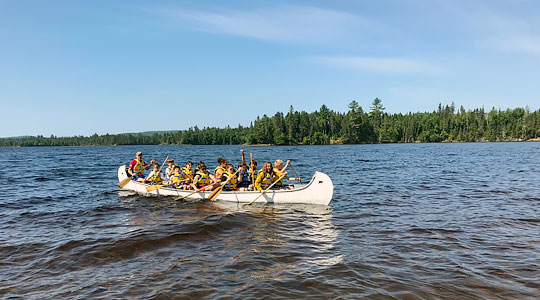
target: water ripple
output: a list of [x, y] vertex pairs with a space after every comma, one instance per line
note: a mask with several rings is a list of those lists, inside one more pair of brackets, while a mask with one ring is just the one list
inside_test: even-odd
[[175, 201], [161, 197], [148, 198], [116, 189], [116, 166], [128, 162], [136, 151], [143, 151], [147, 159], [163, 160], [169, 153], [179, 162], [204, 160], [213, 167], [217, 156], [223, 156], [234, 162], [239, 158], [239, 146], [146, 146], [88, 147], [0, 148], [0, 164], [13, 171], [10, 175], [0, 174], [0, 270], [0, 296], [4, 298], [45, 299], [71, 298], [78, 299], [143, 298], [152, 299], [195, 298], [278, 298], [385, 299], [540, 299], [540, 172], [540, 143], [462, 143], [458, 144], [428, 144], [286, 147], [245, 147], [259, 162], [290, 158], [302, 178], [310, 178], [315, 170], [327, 172], [335, 184], [334, 200], [329, 207], [302, 205], [252, 205], [199, 201]]

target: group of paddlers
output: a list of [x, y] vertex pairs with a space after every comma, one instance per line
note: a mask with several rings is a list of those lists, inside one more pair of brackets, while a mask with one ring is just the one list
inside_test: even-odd
[[[251, 159], [248, 167], [243, 150], [240, 150], [242, 157], [242, 161], [238, 163], [238, 168], [236, 171], [234, 165], [229, 163], [226, 159], [219, 157], [217, 161], [219, 165], [215, 168], [214, 173], [208, 171], [205, 162], [199, 161], [195, 170], [193, 170], [194, 162], [188, 161], [183, 168], [175, 163], [173, 159], [165, 159], [168, 166], [162, 175], [162, 169], [165, 163], [161, 166], [154, 159], [148, 164], [143, 161], [141, 152], [136, 152], [136, 158], [129, 165], [127, 171], [133, 180], [143, 183], [154, 185], [162, 185], [184, 190], [205, 191], [211, 191], [219, 187], [227, 191], [247, 191], [254, 190], [263, 191], [269, 188], [276, 189], [291, 189], [294, 187], [284, 184], [284, 179], [295, 181], [300, 181], [300, 177], [289, 177], [285, 169], [290, 162], [288, 161], [284, 168], [283, 160], [276, 160], [273, 166], [271, 162], [265, 162], [260, 170], [257, 169], [257, 162]], [[153, 168], [149, 175], [144, 176], [144, 170], [149, 170], [152, 166]]]

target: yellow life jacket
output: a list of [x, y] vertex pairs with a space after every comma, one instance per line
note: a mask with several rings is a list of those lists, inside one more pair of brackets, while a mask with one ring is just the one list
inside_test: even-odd
[[197, 185], [199, 187], [205, 186], [211, 183], [210, 173], [208, 171], [204, 172], [202, 172], [198, 170], [196, 173], [196, 175], [200, 175], [200, 179], [198, 180]]
[[[225, 186], [224, 184], [224, 189], [229, 190], [234, 190], [237, 188], [238, 180], [236, 175], [227, 171], [226, 170], [224, 174], [227, 178], [227, 181], [230, 177], [231, 179], [229, 181]], [[231, 176], [232, 176], [233, 176], [232, 179]]]
[[[285, 176], [279, 180], [274, 186], [277, 187], [283, 187], [284, 183], [284, 180]], [[276, 175], [278, 178], [282, 176], [284, 172], [281, 172], [283, 171], [276, 169], [278, 168], [274, 168], [274, 171]]]
[[183, 178], [182, 174], [178, 172], [174, 172], [172, 176], [171, 177], [171, 183], [173, 184], [177, 184], [181, 182]]
[[253, 167], [249, 167], [248, 170], [249, 173], [256, 178], [258, 173], [258, 171], [257, 170], [252, 168]]
[[158, 171], [157, 175], [155, 171], [152, 171], [153, 173], [149, 180], [153, 183], [156, 184], [160, 184], [162, 183], [162, 179]]
[[261, 176], [262, 178], [261, 182], [260, 183], [260, 187], [264, 190], [265, 190], [273, 183], [273, 179], [275, 179], [268, 173], [265, 174], [261, 171], [258, 176]]
[[142, 175], [144, 171], [146, 164], [145, 162], [137, 159], [135, 159], [137, 163], [136, 164], [133, 168], [133, 172], [137, 173], [135, 174], [138, 175]]
[[184, 179], [188, 179], [188, 178], [192, 180], [194, 177], [194, 173], [192, 169], [188, 169], [187, 167], [183, 167], [182, 169], [184, 173], [183, 179], [184, 177]]
[[219, 166], [215, 168], [215, 174], [214, 174], [216, 179], [219, 180], [220, 180], [221, 176], [226, 172], [226, 169], [224, 167], [220, 166]]

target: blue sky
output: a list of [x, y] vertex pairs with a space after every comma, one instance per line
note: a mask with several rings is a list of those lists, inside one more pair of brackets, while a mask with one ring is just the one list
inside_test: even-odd
[[439, 103], [462, 105], [466, 108], [491, 107], [501, 108], [529, 106], [533, 110], [540, 108], [540, 2], [531, 0], [449, 1], [445, 0], [301, 1], [0, 1], [0, 137], [42, 134], [64, 136], [180, 129], [209, 126], [247, 125], [258, 116], [288, 110], [291, 104], [297, 110], [315, 111], [324, 103], [333, 110], [344, 111], [353, 99], [367, 110], [375, 97], [381, 98], [388, 112], [433, 111]]

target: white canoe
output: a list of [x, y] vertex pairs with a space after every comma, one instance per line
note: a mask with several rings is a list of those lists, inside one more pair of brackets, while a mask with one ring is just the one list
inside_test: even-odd
[[[294, 203], [313, 204], [328, 205], [332, 199], [334, 187], [332, 182], [328, 175], [317, 171], [308, 184], [298, 185], [294, 185], [294, 189], [290, 190], [275, 190], [269, 191], [257, 199], [255, 203]], [[180, 197], [184, 196], [188, 199], [207, 199], [211, 192], [196, 192], [185, 190], [179, 190], [174, 188], [164, 187], [155, 191], [147, 192], [146, 188], [148, 184], [139, 183], [132, 180], [121, 189], [133, 191], [146, 196], [176, 196]], [[257, 191], [222, 191], [217, 200], [246, 203], [252, 202], [261, 193]], [[119, 167], [118, 172], [118, 176], [119, 182], [127, 178], [126, 170], [126, 166], [124, 165]]]

